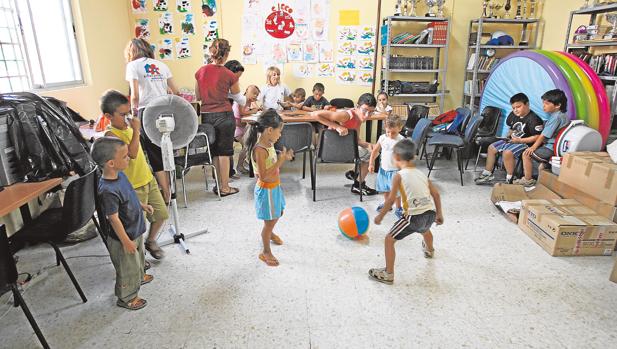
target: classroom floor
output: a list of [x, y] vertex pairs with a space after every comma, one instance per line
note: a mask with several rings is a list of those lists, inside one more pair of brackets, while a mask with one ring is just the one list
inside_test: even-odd
[[[341, 236], [336, 226], [337, 213], [346, 206], [361, 205], [373, 216], [381, 197], [369, 197], [362, 203], [349, 193], [348, 182], [342, 175], [347, 166], [320, 165], [318, 181], [318, 203], [312, 202], [309, 179], [300, 180], [300, 162], [285, 165], [282, 179], [288, 207], [276, 230], [286, 244], [273, 248], [282, 265], [271, 269], [256, 258], [260, 250], [260, 224], [255, 220], [252, 196], [253, 180], [245, 177], [235, 183], [242, 193], [217, 201], [212, 193], [203, 192], [203, 173], [197, 169], [189, 174], [190, 208], [180, 210], [183, 233], [207, 227], [210, 233], [190, 239], [191, 255], [186, 255], [174, 246], [166, 247], [167, 259], [153, 265], [154, 282], [144, 286], [140, 295], [150, 302], [144, 310], [132, 312], [116, 307], [113, 292], [114, 272], [108, 257], [85, 257], [68, 259], [89, 300], [83, 305], [63, 270], [55, 265], [51, 248], [40, 247], [20, 252], [19, 271], [35, 273], [43, 268], [43, 274], [27, 287], [24, 296], [52, 348], [408, 348], [415, 347], [444, 348], [463, 347], [482, 348], [596, 348], [613, 346], [617, 338], [617, 284], [607, 281], [614, 259], [610, 257], [552, 258], [496, 210], [490, 202], [490, 188], [472, 185], [473, 171], [466, 172], [466, 186], [460, 187], [455, 162], [438, 161], [433, 180], [441, 187], [446, 223], [434, 229], [436, 256], [431, 261], [423, 258], [420, 235], [398, 242], [395, 285], [389, 286], [368, 280], [367, 269], [383, 266], [383, 238], [394, 219], [390, 214], [381, 226], [372, 226], [366, 241], [356, 243]], [[10, 308], [7, 294], [0, 298], [0, 348], [35, 348], [39, 344], [20, 308]], [[66, 256], [103, 255], [107, 252], [99, 238], [63, 250]]]

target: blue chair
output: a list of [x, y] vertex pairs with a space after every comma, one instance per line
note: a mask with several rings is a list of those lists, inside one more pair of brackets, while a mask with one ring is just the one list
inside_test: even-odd
[[[429, 119], [425, 118], [421, 118], [423, 119], [419, 119], [413, 130], [410, 137], [414, 142], [417, 146], [417, 154], [419, 154], [422, 160], [422, 155], [426, 155], [426, 149], [425, 144], [426, 138], [431, 127], [433, 123]], [[429, 165], [428, 157], [424, 156], [427, 164], [427, 169]]]
[[457, 155], [457, 163], [460, 176], [461, 184], [463, 187], [463, 174], [464, 170], [463, 157], [465, 149], [472, 143], [476, 136], [479, 126], [482, 121], [482, 116], [474, 116], [471, 117], [464, 130], [463, 136], [447, 134], [436, 134], [428, 141], [428, 145], [435, 147], [429, 167], [429, 172], [428, 174], [429, 178], [434, 166], [437, 155], [440, 149], [450, 149], [456, 151]]

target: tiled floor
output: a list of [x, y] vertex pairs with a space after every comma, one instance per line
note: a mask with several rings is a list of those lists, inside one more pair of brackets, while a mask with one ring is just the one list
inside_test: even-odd
[[[149, 301], [147, 308], [133, 313], [116, 307], [113, 292], [114, 272], [108, 257], [77, 257], [88, 255], [103, 255], [107, 252], [99, 238], [64, 250], [74, 271], [90, 301], [82, 304], [63, 270], [55, 266], [52, 251], [44, 246], [20, 252], [19, 271], [34, 273], [45, 270], [23, 295], [53, 348], [405, 348], [451, 348], [455, 347], [490, 348], [600, 348], [610, 347], [617, 342], [617, 285], [607, 281], [614, 259], [609, 257], [554, 258], [548, 255], [513, 224], [505, 220], [489, 202], [490, 188], [473, 186], [471, 170], [466, 175], [466, 187], [460, 187], [455, 163], [440, 161], [432, 179], [441, 187], [446, 223], [435, 230], [436, 259], [423, 259], [418, 235], [397, 244], [396, 281], [392, 287], [368, 280], [366, 269], [383, 265], [383, 238], [394, 218], [390, 215], [381, 227], [373, 225], [365, 242], [350, 241], [338, 234], [336, 215], [344, 207], [358, 204], [373, 214], [382, 197], [370, 197], [363, 203], [349, 193], [348, 182], [341, 176], [346, 166], [320, 165], [317, 203], [312, 203], [309, 180], [300, 180], [300, 163], [291, 163], [283, 169], [283, 183], [288, 207], [276, 230], [285, 241], [285, 245], [273, 248], [282, 266], [270, 269], [257, 259], [260, 248], [260, 224], [254, 217], [252, 197], [253, 180], [244, 178], [236, 182], [242, 193], [217, 201], [214, 195], [203, 191], [203, 175], [197, 169], [189, 175], [190, 208], [180, 210], [182, 232], [188, 232], [207, 227], [210, 233], [189, 240], [192, 255], [185, 255], [177, 247], [166, 247], [167, 259], [153, 266], [154, 282], [142, 288], [141, 295]], [[0, 298], [0, 348], [35, 348], [39, 344], [20, 309], [11, 308], [7, 293]]]

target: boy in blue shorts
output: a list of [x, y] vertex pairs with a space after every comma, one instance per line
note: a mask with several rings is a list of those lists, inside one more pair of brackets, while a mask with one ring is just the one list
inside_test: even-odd
[[109, 254], [116, 272], [115, 293], [117, 297], [117, 305], [130, 310], [137, 310], [146, 306], [147, 301], [137, 296], [141, 286], [153, 280], [153, 276], [144, 273], [144, 246], [143, 235], [146, 231], [143, 210], [151, 214], [153, 210], [152, 206], [141, 204], [134, 189], [123, 172], [129, 165], [130, 161], [128, 147], [122, 140], [114, 137], [103, 137], [96, 140], [93, 146], [91, 154], [94, 160], [102, 170], [102, 177], [99, 182], [98, 193], [102, 203], [103, 211], [112, 228], [107, 239]]
[[513, 176], [515, 169], [516, 161], [527, 148], [536, 141], [543, 129], [543, 121], [537, 114], [530, 110], [529, 101], [528, 97], [524, 93], [519, 93], [511, 97], [510, 102], [512, 109], [506, 120], [506, 124], [510, 129], [506, 139], [497, 141], [489, 146], [487, 156], [485, 169], [475, 181], [476, 184], [490, 184], [494, 178], [493, 173], [497, 161], [497, 155], [501, 153], [501, 161], [506, 170], [506, 183], [511, 184], [513, 180]]
[[395, 164], [400, 170], [394, 175], [389, 196], [379, 214], [374, 220], [375, 224], [379, 225], [399, 196], [401, 197], [404, 215], [393, 226], [385, 239], [385, 250], [386, 268], [369, 269], [369, 277], [376, 281], [391, 285], [394, 280], [395, 245], [396, 241], [401, 240], [413, 233], [420, 233], [423, 237], [422, 245], [425, 258], [432, 258], [434, 253], [433, 238], [430, 228], [435, 221], [439, 225], [443, 224], [444, 220], [439, 192], [423, 172], [416, 168], [414, 161], [416, 154], [416, 145], [411, 139], [403, 139], [396, 144], [393, 149], [393, 156]]
[[537, 139], [535, 143], [525, 150], [522, 156], [524, 171], [524, 177], [513, 183], [529, 187], [534, 186], [537, 182], [532, 178], [533, 170], [533, 160], [540, 162], [541, 164], [548, 163], [554, 154], [554, 147], [555, 139], [560, 129], [566, 127], [570, 122], [569, 118], [566, 114], [567, 110], [567, 98], [565, 94], [562, 90], [557, 89], [548, 91], [542, 96], [543, 104], [543, 110], [549, 114], [549, 118], [545, 121], [544, 128], [541, 135]]

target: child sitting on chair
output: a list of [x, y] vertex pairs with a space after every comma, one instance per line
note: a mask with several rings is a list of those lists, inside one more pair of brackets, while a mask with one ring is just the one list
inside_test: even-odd
[[288, 103], [288, 104], [293, 112], [294, 111], [301, 110], [304, 103], [306, 99], [306, 91], [302, 88], [296, 88], [291, 96], [293, 101]]
[[[376, 182], [376, 190], [380, 193], [384, 193], [384, 199], [386, 201], [391, 191], [392, 178], [399, 171], [393, 158], [393, 149], [396, 143], [404, 138], [400, 133], [403, 125], [403, 121], [401, 117], [397, 115], [389, 115], [384, 122], [386, 132], [380, 136], [373, 148], [369, 162], [369, 172], [375, 172], [374, 168], [375, 160], [381, 152], [381, 160]], [[395, 214], [399, 219], [402, 218], [403, 213], [399, 199], [396, 200], [396, 209]], [[381, 210], [385, 203], [378, 205], [377, 211]]]
[[376, 195], [377, 191], [367, 186], [365, 180], [368, 173], [370, 154], [372, 150], [372, 145], [359, 137], [359, 131], [362, 124], [374, 114], [377, 102], [374, 96], [370, 93], [365, 93], [359, 97], [356, 108], [336, 111], [322, 110], [313, 112], [320, 123], [326, 126], [330, 129], [336, 130], [342, 136], [348, 135], [348, 129], [352, 129], [357, 131], [358, 143], [358, 151], [361, 163], [359, 176], [352, 176], [354, 183], [351, 188], [351, 192], [358, 195], [362, 192], [363, 195]]
[[414, 163], [414, 159], [416, 155], [416, 145], [411, 139], [404, 139], [395, 144], [393, 151], [393, 159], [400, 171], [393, 176], [390, 194], [379, 214], [374, 219], [375, 224], [380, 225], [385, 215], [389, 211], [396, 200], [399, 193], [403, 202], [403, 216], [392, 227], [385, 239], [385, 250], [386, 268], [369, 269], [369, 276], [374, 280], [391, 285], [394, 280], [395, 243], [414, 233], [420, 233], [423, 237], [422, 246], [425, 258], [432, 258], [434, 254], [433, 237], [430, 228], [435, 221], [440, 226], [444, 221], [439, 192], [423, 172], [417, 169]]
[[308, 98], [302, 105], [301, 109], [307, 111], [312, 111], [324, 109], [329, 103], [327, 99], [323, 97], [325, 90], [324, 85], [320, 83], [316, 83], [313, 87], [312, 91], [313, 95]]
[[393, 112], [393, 108], [388, 103], [388, 96], [386, 92], [380, 92], [377, 97], [377, 106], [376, 110], [377, 112], [389, 115]]
[[128, 146], [120, 139], [113, 137], [103, 137], [95, 140], [91, 154], [93, 159], [102, 170], [102, 177], [99, 182], [98, 189], [98, 194], [101, 198], [103, 210], [112, 228], [107, 239], [107, 245], [111, 260], [116, 271], [115, 292], [118, 306], [131, 310], [137, 310], [146, 306], [148, 302], [137, 295], [142, 285], [153, 281], [153, 276], [144, 273], [145, 261], [144, 257], [143, 236], [146, 230], [142, 209], [152, 215], [153, 210], [152, 206], [140, 203], [136, 193], [123, 171], [128, 168], [130, 160]]

